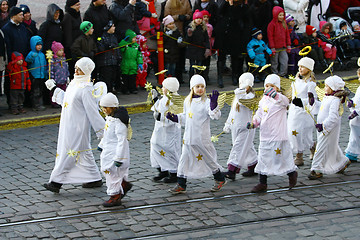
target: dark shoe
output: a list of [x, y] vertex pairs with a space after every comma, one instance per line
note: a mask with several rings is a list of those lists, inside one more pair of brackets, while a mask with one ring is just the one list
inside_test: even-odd
[[20, 111], [18, 112], [23, 114], [27, 112], [24, 108], [20, 108], [19, 110]]
[[139, 92], [136, 90], [129, 92], [132, 94], [137, 94]]
[[266, 192], [267, 190], [267, 184], [264, 184], [260, 183], [256, 185], [251, 191], [253, 193], [259, 193]]
[[102, 205], [105, 207], [112, 207], [121, 205], [121, 194], [119, 194], [111, 196], [109, 200], [104, 202]]
[[289, 189], [292, 189], [297, 184], [297, 180], [298, 174], [295, 170], [295, 172], [289, 175]]
[[231, 171], [228, 171], [224, 173], [224, 176], [229, 179], [234, 180], [235, 180], [236, 176], [236, 173]]
[[351, 163], [350, 159], [345, 166], [339, 171], [336, 173], [340, 174], [344, 174], [345, 170], [348, 168]]
[[298, 153], [297, 152], [296, 157], [294, 160], [295, 165], [298, 166], [302, 166], [304, 165], [303, 154], [304, 153]]
[[310, 171], [312, 172], [308, 175], [308, 179], [311, 180], [315, 180], [323, 177], [323, 174], [322, 173], [318, 173], [313, 170], [314, 171]]
[[226, 185], [227, 181], [226, 180], [222, 181], [219, 181], [215, 180], [215, 182], [212, 188], [211, 189], [212, 192], [215, 192], [220, 191], [223, 186]]
[[153, 181], [157, 182], [160, 181], [166, 177], [170, 176], [169, 175], [168, 171], [161, 171], [159, 167], [158, 169], [159, 173], [159, 175], [155, 177], [153, 177]]
[[13, 115], [19, 115], [19, 111], [16, 109], [12, 109], [11, 111]]
[[44, 106], [38, 106], [32, 109], [35, 111], [43, 111], [47, 108]]
[[258, 173], [256, 173], [255, 174], [254, 169], [250, 170], [247, 171], [242, 173], [242, 176], [246, 177], [250, 177], [258, 175]]
[[133, 185], [133, 184], [124, 180], [123, 180], [121, 184], [123, 189], [123, 193], [124, 192], [121, 196], [121, 200], [124, 196], [125, 198], [126, 193], [132, 189]]
[[176, 183], [177, 181], [177, 173], [170, 173], [170, 176], [164, 178], [164, 183]]
[[56, 186], [51, 182], [50, 183], [46, 183], [42, 185], [48, 190], [55, 193], [59, 193], [60, 189], [60, 188]]
[[103, 184], [102, 180], [98, 180], [100, 181], [96, 181], [82, 184], [82, 187], [85, 188], [94, 188], [101, 187]]
[[186, 193], [186, 189], [182, 187], [181, 187], [178, 183], [175, 187], [168, 190], [171, 194], [175, 195], [177, 194]]

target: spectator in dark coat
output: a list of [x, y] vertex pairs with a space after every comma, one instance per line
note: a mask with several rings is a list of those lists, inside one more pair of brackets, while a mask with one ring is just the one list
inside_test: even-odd
[[265, 0], [254, 0], [249, 10], [250, 12], [250, 16], [252, 17], [252, 21], [255, 27], [261, 30], [263, 35], [263, 41], [268, 42], [267, 31], [267, 25], [271, 22], [272, 18], [272, 13], [273, 5], [271, 1]]
[[[7, 55], [7, 59], [11, 59], [11, 53], [15, 51], [19, 52], [24, 56], [26, 56], [30, 50], [30, 36], [25, 26], [21, 24], [24, 18], [23, 13], [21, 9], [17, 7], [12, 7], [9, 12], [10, 20], [2, 29], [4, 34], [4, 38], [6, 45]], [[5, 79], [4, 87], [4, 91], [7, 96], [7, 101], [9, 104], [9, 96], [10, 84], [8, 76]]]
[[215, 27], [217, 22], [218, 8], [218, 4], [214, 1], [216, 0], [196, 0], [193, 8], [193, 12], [194, 14], [195, 10], [200, 10], [198, 11], [207, 10], [210, 14], [211, 16], [209, 20], [209, 24], [210, 24], [214, 27]]
[[8, 4], [8, 0], [0, 0], [0, 28], [2, 28], [9, 20], [9, 9], [10, 9]]
[[[71, 46], [77, 37], [78, 38], [82, 33], [80, 27], [81, 21], [82, 23], [80, 12], [80, 1], [78, 0], [67, 0], [66, 3], [65, 8], [65, 12], [63, 20], [61, 24], [62, 24], [63, 34], [64, 32], [63, 40], [64, 38], [63, 44], [66, 56], [71, 57], [72, 55], [71, 50]], [[75, 62], [76, 60], [71, 59], [68, 63], [69, 65], [70, 79], [72, 79], [74, 74], [74, 70]]]
[[136, 0], [113, 0], [112, 4], [110, 5], [109, 10], [111, 14], [111, 18], [113, 19], [116, 29], [116, 33], [115, 33], [119, 41], [125, 37], [125, 33], [127, 29], [133, 30], [136, 34], [140, 34], [139, 29], [136, 21], [135, 14], [135, 8]]
[[24, 16], [24, 21], [21, 23], [25, 26], [29, 33], [31, 37], [37, 35], [38, 35], [38, 30], [36, 26], [36, 22], [35, 21], [31, 19], [31, 15], [29, 7], [26, 5], [21, 4], [20, 7], [20, 8], [23, 12]]
[[238, 1], [234, 1], [232, 6], [228, 2], [224, 2], [219, 8], [219, 13], [218, 22], [215, 28], [215, 38], [214, 49], [219, 49], [219, 56], [217, 64], [218, 76], [218, 86], [222, 89], [223, 83], [222, 74], [227, 53], [231, 55], [232, 77], [232, 82], [234, 86], [237, 85], [238, 79], [244, 70], [242, 69], [246, 51], [246, 47], [251, 38], [251, 27], [253, 26], [249, 12], [249, 6], [246, 0], [240, 0]]
[[103, 28], [106, 26], [110, 19], [110, 13], [106, 5], [106, 0], [92, 0], [92, 1], [89, 6], [84, 15], [84, 21], [88, 21], [94, 24], [93, 26], [94, 30], [94, 34], [92, 35], [94, 39], [95, 40], [102, 35], [103, 31]]
[[55, 4], [50, 4], [47, 8], [47, 17], [46, 21], [41, 24], [39, 30], [39, 34], [43, 40], [44, 45], [42, 51], [45, 52], [50, 49], [53, 41], [63, 43], [63, 33], [61, 23], [62, 20], [64, 15], [62, 9]]

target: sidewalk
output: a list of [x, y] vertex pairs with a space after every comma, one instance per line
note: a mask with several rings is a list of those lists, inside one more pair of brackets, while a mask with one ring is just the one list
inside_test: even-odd
[[[34, 111], [30, 108], [25, 108], [28, 113], [17, 115], [13, 115], [8, 109], [6, 101], [6, 96], [0, 96], [0, 112], [3, 116], [0, 117], [0, 130], [37, 126], [58, 123], [61, 111], [61, 109], [56, 109], [49, 106], [43, 111]], [[151, 107], [146, 104], [148, 92], [144, 90], [140, 90], [137, 94], [125, 95], [121, 93], [117, 94], [121, 106], [125, 106], [130, 114], [149, 111]], [[216, 81], [217, 80], [216, 69], [216, 62], [212, 60], [209, 73], [210, 79], [210, 83], [207, 87], [207, 91], [208, 95], [212, 90], [216, 89], [220, 92], [231, 92], [238, 86], [233, 86], [231, 80], [231, 75], [224, 74], [224, 88], [218, 88]], [[189, 92], [189, 85], [188, 74], [183, 73], [185, 83], [181, 85], [178, 94], [186, 96]], [[337, 73], [334, 73], [346, 79], [355, 79], [354, 73], [356, 69], [352, 69], [348, 71], [335, 72]], [[154, 87], [158, 86], [156, 77], [152, 71], [147, 79]], [[323, 80], [331, 74], [316, 73], [317, 80]], [[263, 83], [258, 83], [253, 87], [259, 89], [263, 88]], [[188, 65], [185, 67], [188, 69]]]

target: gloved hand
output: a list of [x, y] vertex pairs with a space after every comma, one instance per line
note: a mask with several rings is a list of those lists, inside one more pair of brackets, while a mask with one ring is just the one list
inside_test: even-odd
[[187, 34], [190, 38], [191, 37], [193, 33], [193, 29], [192, 28], [188, 28], [187, 30]]
[[184, 15], [179, 15], [178, 18], [178, 20], [183, 22], [186, 21], [186, 16]]
[[350, 99], [347, 101], [347, 105], [349, 109], [350, 108], [354, 106], [353, 102], [354, 101]]
[[154, 111], [153, 115], [155, 120], [158, 121], [160, 121], [161, 115], [161, 113], [156, 111]]
[[332, 45], [328, 43], [326, 43], [326, 47], [328, 48], [332, 48]]
[[274, 48], [271, 49], [272, 53], [271, 56], [274, 56], [276, 53], [276, 49]]
[[55, 86], [56, 88], [56, 84], [54, 79], [48, 79], [45, 83], [45, 84], [49, 91], [50, 90], [51, 91]]
[[102, 152], [104, 150], [102, 148], [98, 146], [97, 149], [98, 151]]
[[184, 38], [180, 37], [177, 39], [177, 43], [179, 44], [182, 43], [183, 39]]
[[292, 52], [291, 51], [291, 47], [289, 46], [287, 46], [286, 51], [288, 53]]
[[223, 128], [223, 132], [225, 133], [229, 133], [230, 131], [230, 125], [226, 124], [225, 125]]
[[219, 94], [219, 92], [217, 90], [213, 90], [212, 94], [210, 94], [210, 109], [213, 110], [217, 107], [218, 103], [217, 102]]
[[170, 35], [174, 32], [171, 30], [169, 30], [165, 32], [165, 34]]
[[277, 93], [275, 89], [271, 87], [272, 88], [268, 88], [264, 93], [264, 95], [274, 98], [276, 97]]
[[151, 92], [152, 100], [155, 102], [158, 100], [161, 95], [160, 94], [156, 89], [152, 89]]
[[308, 97], [309, 105], [313, 106], [314, 102], [315, 104], [315, 99], [313, 93], [312, 92], [308, 92]]
[[295, 106], [303, 108], [303, 104], [301, 98], [299, 98], [295, 97], [292, 101], [292, 102]]
[[298, 39], [294, 39], [293, 43], [296, 47], [299, 43], [299, 40]]
[[152, 13], [152, 18], [157, 18], [157, 14], [156, 13]]
[[206, 58], [211, 56], [211, 50], [210, 49], [206, 49], [204, 55], [205, 59]]
[[139, 64], [138, 67], [142, 72], [143, 70], [143, 65], [141, 64]]
[[38, 55], [39, 54], [34, 52], [30, 55], [34, 58], [36, 58]]
[[358, 116], [358, 114], [355, 110], [349, 115], [348, 119], [350, 120]]
[[70, 82], [70, 78], [68, 76], [67, 80], [67, 84], [71, 83]]
[[117, 167], [121, 167], [123, 163], [122, 162], [114, 161], [114, 165]]
[[178, 116], [175, 114], [171, 114], [173, 113], [168, 112], [166, 116], [166, 118], [172, 121], [177, 123], [178, 121]]
[[249, 129], [253, 129], [254, 128], [254, 124], [249, 122], [247, 122], [246, 128]]
[[323, 130], [323, 125], [321, 124], [316, 124], [315, 126], [318, 132], [322, 132]]

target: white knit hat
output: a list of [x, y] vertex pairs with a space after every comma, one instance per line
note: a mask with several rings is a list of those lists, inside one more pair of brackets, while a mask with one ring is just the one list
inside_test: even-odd
[[190, 89], [191, 89], [195, 86], [199, 84], [203, 84], [205, 88], [206, 86], [206, 84], [205, 79], [200, 75], [196, 74], [192, 76], [190, 80]]
[[335, 75], [333, 76], [331, 76], [325, 79], [325, 84], [329, 86], [333, 91], [343, 90], [345, 85], [345, 83], [339, 76]]
[[170, 91], [170, 92], [175, 93], [178, 91], [179, 87], [179, 83], [177, 79], [178, 78], [173, 77], [169, 77], [165, 79], [162, 83], [163, 87], [164, 87]]
[[267, 83], [272, 84], [275, 85], [280, 91], [280, 77], [278, 75], [274, 74], [271, 74], [267, 76], [264, 83], [264, 87], [265, 87]]
[[100, 106], [103, 107], [117, 107], [119, 106], [119, 102], [117, 97], [112, 93], [108, 93], [103, 97], [101, 98], [100, 102]]
[[254, 77], [252, 73], [248, 72], [244, 73], [239, 77], [239, 87], [240, 89], [244, 89], [248, 86], [253, 87], [254, 83]]
[[309, 69], [311, 71], [313, 71], [315, 62], [314, 60], [308, 57], [305, 57], [301, 58], [298, 62], [298, 66], [300, 66], [300, 65], [305, 67]]
[[87, 57], [83, 57], [76, 62], [75, 67], [76, 67], [80, 68], [85, 75], [89, 75], [90, 76], [95, 67], [95, 63], [89, 58]]

